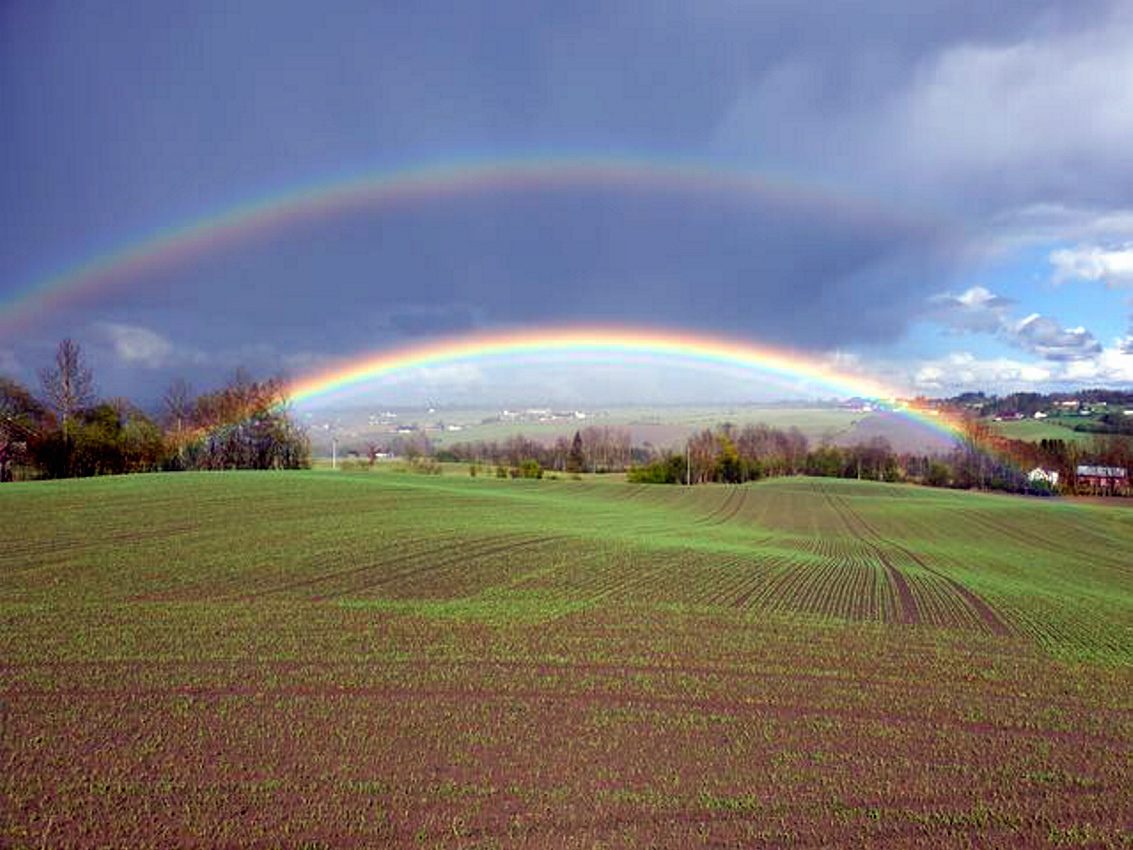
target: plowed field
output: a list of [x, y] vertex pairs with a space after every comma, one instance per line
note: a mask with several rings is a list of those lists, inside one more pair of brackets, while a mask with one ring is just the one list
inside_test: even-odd
[[688, 489], [591, 481], [523, 481], [330, 472], [151, 476], [0, 486], [0, 846], [590, 847], [597, 846], [1129, 846], [1133, 817], [1133, 509], [816, 479]]

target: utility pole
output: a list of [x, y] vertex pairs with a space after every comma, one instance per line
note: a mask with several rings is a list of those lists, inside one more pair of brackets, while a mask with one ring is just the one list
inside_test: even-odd
[[337, 470], [337, 437], [332, 423], [328, 422], [323, 425], [324, 430], [331, 436], [332, 450], [332, 470]]

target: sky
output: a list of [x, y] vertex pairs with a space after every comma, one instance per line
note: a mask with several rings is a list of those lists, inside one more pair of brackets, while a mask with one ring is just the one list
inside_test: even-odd
[[[34, 387], [60, 338], [82, 344], [101, 394], [154, 402], [175, 377], [208, 390], [238, 369], [296, 377], [368, 353], [467, 332], [596, 324], [684, 330], [784, 348], [916, 395], [1133, 386], [1133, 17], [1133, 1], [762, 2], [513, 3], [53, 2], [0, 3], [0, 371]], [[768, 400], [801, 391], [783, 383], [660, 362], [573, 363], [462, 363], [404, 374], [358, 390], [365, 403], [444, 403]], [[491, 181], [344, 204], [242, 230], [219, 227], [180, 251], [156, 251], [151, 262], [113, 262], [171, 232], [322, 186], [482, 167], [487, 163], [543, 163], [539, 179]], [[601, 159], [686, 179], [554, 178], [556, 168]], [[98, 281], [81, 271], [109, 257]]]

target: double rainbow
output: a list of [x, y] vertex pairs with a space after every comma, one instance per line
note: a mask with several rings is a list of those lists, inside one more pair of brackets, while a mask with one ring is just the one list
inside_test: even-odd
[[[342, 176], [297, 185], [191, 220], [154, 230], [113, 249], [32, 283], [0, 305], [0, 331], [14, 330], [30, 320], [77, 301], [141, 280], [146, 272], [293, 225], [365, 209], [383, 209], [401, 204], [493, 192], [583, 188], [700, 193], [819, 211], [854, 222], [886, 226], [920, 226], [936, 230], [951, 226], [908, 210], [901, 210], [830, 187], [697, 160], [640, 156], [542, 155], [494, 159], [460, 160]], [[728, 338], [678, 331], [608, 326], [585, 326], [469, 334], [365, 355], [293, 382], [289, 398], [298, 403], [406, 370], [444, 364], [547, 355], [673, 360], [736, 369], [817, 385], [836, 395], [892, 400], [900, 393], [867, 377], [842, 371], [809, 355]], [[903, 414], [953, 438], [959, 433], [958, 424], [933, 412], [904, 407]]]

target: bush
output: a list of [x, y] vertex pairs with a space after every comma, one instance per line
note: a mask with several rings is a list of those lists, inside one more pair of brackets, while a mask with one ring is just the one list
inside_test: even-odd
[[643, 466], [632, 467], [627, 473], [627, 481], [633, 483], [675, 484], [682, 483], [685, 471], [685, 459], [678, 455], [671, 455]]
[[523, 462], [517, 467], [511, 467], [508, 471], [508, 475], [513, 479], [541, 479], [543, 476], [543, 470], [540, 464], [532, 458]]

